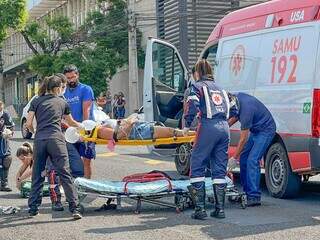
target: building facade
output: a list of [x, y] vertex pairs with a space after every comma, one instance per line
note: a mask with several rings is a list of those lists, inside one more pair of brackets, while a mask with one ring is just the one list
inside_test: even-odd
[[[37, 91], [39, 83], [37, 77], [28, 70], [26, 64], [26, 60], [32, 56], [32, 52], [25, 41], [22, 35], [18, 32], [11, 32], [3, 44], [2, 48], [3, 70], [3, 82], [2, 86], [4, 94], [4, 99], [6, 106], [13, 106], [18, 113], [20, 113], [23, 107]], [[70, 0], [66, 1], [50, 0], [29, 0], [27, 5], [28, 7], [29, 19], [34, 20], [35, 19], [41, 23], [44, 22], [44, 17], [56, 15], [61, 15], [69, 17], [76, 28], [77, 28], [83, 24], [88, 13], [97, 7], [95, 0]]]
[[210, 34], [219, 21], [227, 14], [236, 9], [259, 3], [269, 1], [267, 0], [157, 0], [157, 30], [159, 38], [169, 41], [177, 47], [185, 64], [191, 68], [197, 60]]

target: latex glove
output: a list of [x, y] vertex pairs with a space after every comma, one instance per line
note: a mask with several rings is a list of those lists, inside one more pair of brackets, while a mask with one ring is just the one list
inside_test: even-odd
[[3, 138], [8, 139], [12, 137], [13, 136], [13, 132], [9, 129], [8, 128], [4, 129], [4, 130], [2, 134]]
[[188, 136], [188, 133], [190, 129], [186, 127], [184, 127], [182, 131], [183, 131], [183, 135], [186, 136]]
[[85, 128], [84, 124], [83, 123], [79, 123], [78, 128], [80, 130], [84, 130]]
[[234, 157], [230, 157], [232, 158], [229, 158], [227, 167], [228, 171], [232, 171], [234, 169], [238, 166], [238, 162]]

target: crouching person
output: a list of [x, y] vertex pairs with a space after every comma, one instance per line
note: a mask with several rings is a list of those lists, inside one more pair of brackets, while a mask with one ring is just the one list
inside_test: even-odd
[[205, 206], [205, 200], [206, 196], [205, 189], [205, 172], [209, 160], [211, 169], [215, 203], [215, 209], [210, 215], [217, 218], [225, 218], [224, 207], [225, 200], [226, 182], [225, 178], [228, 158], [227, 154], [229, 142], [229, 129], [227, 119], [229, 108], [229, 103], [226, 92], [216, 85], [213, 78], [212, 70], [209, 63], [205, 60], [200, 60], [195, 67], [196, 82], [192, 84], [184, 113], [185, 123], [184, 133], [187, 133], [192, 122], [195, 116], [199, 113], [200, 118], [198, 127], [196, 140], [193, 146], [193, 150], [191, 156], [190, 179], [191, 184], [190, 191], [195, 204], [195, 210], [191, 217], [195, 219], [203, 219], [207, 217]]
[[38, 208], [41, 202], [41, 192], [45, 178], [42, 173], [45, 171], [46, 163], [46, 159], [50, 157], [53, 166], [59, 176], [69, 205], [69, 209], [75, 220], [82, 218], [79, 207], [78, 198], [72, 179], [70, 172], [66, 168], [68, 161], [68, 155], [65, 140], [61, 128], [61, 121], [64, 116], [68, 124], [77, 127], [82, 126], [72, 118], [68, 104], [63, 99], [59, 97], [62, 91], [62, 79], [58, 76], [52, 76], [44, 79], [44, 80], [39, 90], [39, 97], [35, 98], [31, 103], [27, 118], [27, 126], [32, 133], [34, 131], [32, 123], [35, 116], [37, 123], [37, 131], [35, 135], [34, 146], [34, 161], [32, 171], [32, 183], [30, 196], [28, 201], [30, 217], [38, 214]]

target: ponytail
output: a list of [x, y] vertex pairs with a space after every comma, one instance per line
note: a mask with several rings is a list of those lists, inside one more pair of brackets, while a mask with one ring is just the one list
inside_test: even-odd
[[33, 154], [33, 149], [30, 143], [26, 142], [22, 144], [22, 146], [17, 149], [16, 155], [17, 157], [22, 156], [26, 156], [30, 154]]
[[45, 95], [47, 90], [48, 79], [47, 77], [45, 78], [44, 79], [41, 84], [38, 91], [38, 96], [43, 96]]

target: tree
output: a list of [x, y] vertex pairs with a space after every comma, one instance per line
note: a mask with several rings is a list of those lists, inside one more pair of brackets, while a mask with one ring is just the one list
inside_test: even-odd
[[[24, 31], [21, 32], [29, 46], [35, 54], [28, 62], [28, 65], [31, 70], [42, 76], [50, 75], [57, 72], [61, 72], [64, 66], [70, 64], [75, 64], [79, 68], [81, 81], [90, 85], [96, 94], [107, 88], [107, 79], [111, 79], [120, 67], [128, 63], [128, 25], [126, 1], [122, 0], [109, 0], [107, 1], [98, 1], [99, 10], [91, 13], [88, 17], [85, 24], [79, 29], [75, 31], [68, 18], [60, 16], [45, 19], [45, 28], [37, 22], [32, 22], [28, 24]], [[141, 48], [140, 44], [138, 44], [139, 62], [139, 66], [143, 67], [143, 62], [144, 54]], [[48, 34], [47, 27], [55, 33], [50, 36]], [[141, 41], [141, 33], [138, 33], [138, 43]], [[104, 2], [108, 2], [106, 9]]]
[[7, 32], [8, 29], [11, 28], [15, 30], [19, 30], [23, 29], [27, 19], [26, 0], [0, 0], [0, 44], [6, 38]]

